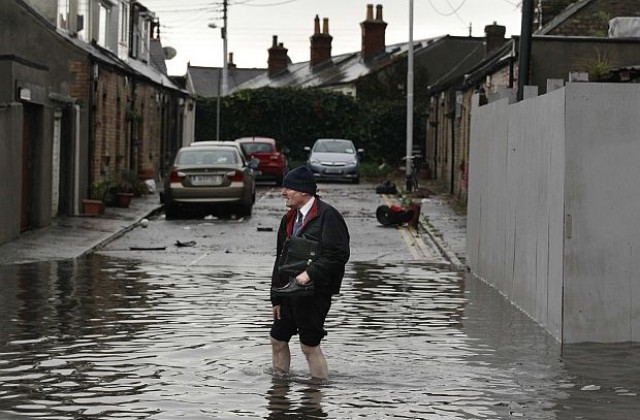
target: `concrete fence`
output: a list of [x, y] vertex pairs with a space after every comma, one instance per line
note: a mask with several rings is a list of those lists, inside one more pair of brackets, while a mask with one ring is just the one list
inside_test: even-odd
[[574, 83], [545, 95], [510, 105], [506, 100], [475, 108], [472, 113], [467, 238], [467, 260], [473, 273], [495, 287], [517, 306], [542, 325], [555, 337], [563, 343], [640, 341], [640, 86], [629, 84], [602, 84]]

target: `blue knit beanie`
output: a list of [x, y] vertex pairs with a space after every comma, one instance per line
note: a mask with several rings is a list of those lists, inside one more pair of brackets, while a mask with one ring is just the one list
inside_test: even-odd
[[308, 193], [312, 195], [316, 195], [317, 187], [314, 174], [305, 166], [299, 166], [287, 173], [282, 182], [282, 187], [301, 192]]

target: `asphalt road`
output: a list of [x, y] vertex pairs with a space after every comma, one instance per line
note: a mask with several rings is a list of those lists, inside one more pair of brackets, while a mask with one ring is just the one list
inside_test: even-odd
[[[262, 185], [258, 190], [252, 216], [247, 218], [219, 217], [204, 214], [176, 220], [166, 220], [163, 215], [149, 221], [146, 227], [138, 226], [110, 243], [97, 252], [116, 257], [185, 266], [200, 265], [250, 266], [271, 264], [275, 255], [276, 232], [281, 218], [286, 209], [278, 187]], [[427, 235], [421, 235], [409, 227], [384, 227], [377, 221], [375, 214], [378, 206], [390, 203], [386, 197], [375, 193], [375, 185], [363, 183], [357, 185], [332, 183], [319, 185], [321, 197], [336, 207], [344, 216], [350, 231], [352, 256], [350, 262], [406, 262], [415, 261], [441, 263], [447, 263]]]

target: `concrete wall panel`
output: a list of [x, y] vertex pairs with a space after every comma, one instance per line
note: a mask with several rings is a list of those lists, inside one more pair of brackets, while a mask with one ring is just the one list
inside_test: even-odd
[[[506, 168], [507, 114], [507, 99], [474, 109], [471, 125], [470, 158], [468, 216], [469, 214], [467, 237], [469, 265], [476, 274], [501, 290], [501, 284], [495, 284], [503, 279], [504, 268], [504, 235], [500, 227], [504, 225], [505, 210], [503, 204], [505, 197]], [[477, 138], [474, 133], [484, 133]]]
[[570, 238], [566, 238], [564, 250], [565, 268], [564, 341], [568, 343], [586, 341], [613, 342], [638, 341], [640, 337], [640, 282], [638, 252], [640, 245], [640, 224], [637, 219], [640, 212], [640, 166], [637, 161], [640, 156], [640, 86], [625, 84], [569, 84], [567, 90], [566, 212], [571, 220]]
[[[476, 135], [478, 150], [471, 149], [470, 196], [468, 214], [469, 244], [476, 247], [468, 265], [474, 273], [506, 295], [514, 304], [542, 324], [559, 340], [561, 335], [562, 281], [562, 258], [549, 255], [552, 249], [561, 254], [562, 244], [564, 125], [564, 91], [510, 105], [505, 102], [492, 103], [478, 109], [476, 126], [472, 126], [472, 141]], [[482, 216], [475, 215], [478, 210]]]

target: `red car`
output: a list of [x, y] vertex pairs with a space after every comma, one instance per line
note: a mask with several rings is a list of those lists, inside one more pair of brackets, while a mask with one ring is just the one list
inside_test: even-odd
[[258, 169], [256, 172], [256, 180], [270, 180], [275, 181], [277, 185], [281, 185], [284, 177], [289, 170], [288, 161], [286, 156], [287, 150], [285, 149], [279, 151], [275, 139], [267, 137], [243, 137], [235, 140], [240, 146], [248, 160], [255, 159], [259, 159]]

